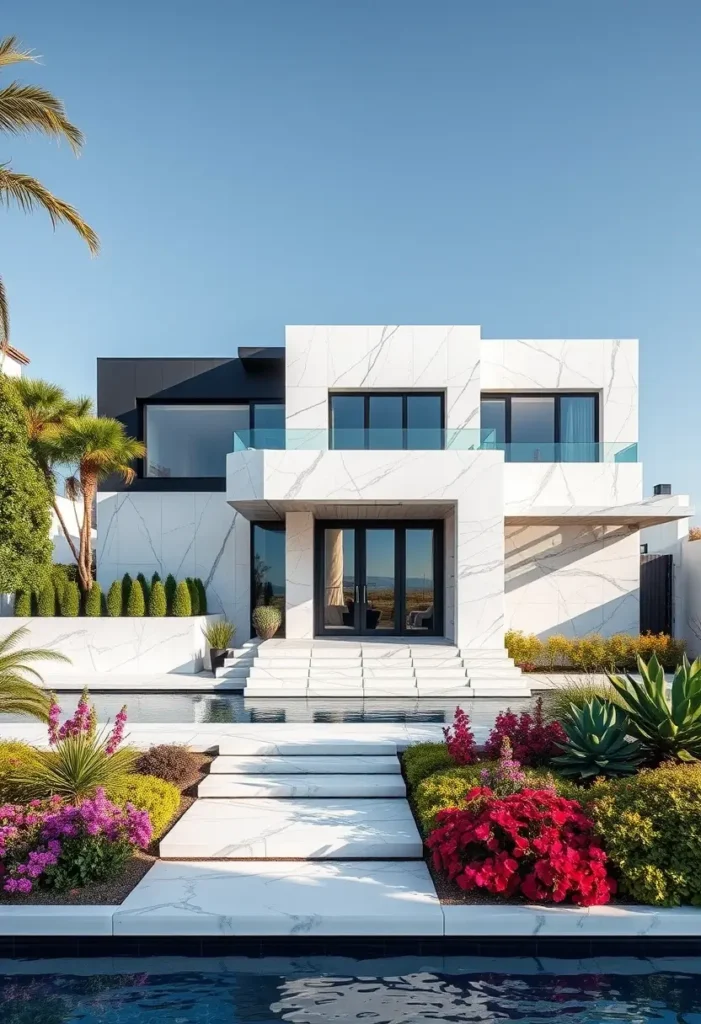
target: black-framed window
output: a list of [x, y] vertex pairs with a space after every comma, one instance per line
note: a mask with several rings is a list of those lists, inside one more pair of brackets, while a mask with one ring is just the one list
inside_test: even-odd
[[[286, 564], [285, 559], [285, 523], [277, 521], [251, 522], [251, 610], [262, 605], [273, 605], [280, 610], [282, 618], [276, 636], [284, 638], [285, 630]], [[251, 637], [255, 633], [251, 624]]]
[[481, 398], [481, 438], [483, 447], [494, 447], [505, 451], [507, 460], [514, 462], [594, 462], [599, 460], [599, 397], [597, 393], [549, 393], [525, 394], [483, 394]]
[[445, 448], [445, 418], [443, 393], [406, 392], [347, 392], [329, 394], [329, 447], [333, 449], [355, 450], [362, 449], [393, 450], [397, 449], [426, 450]]
[[143, 474], [146, 478], [199, 479], [226, 477], [226, 455], [235, 449], [234, 435], [238, 435], [243, 447], [280, 449], [285, 447], [285, 407], [283, 403], [253, 400], [244, 402], [181, 402], [177, 403], [143, 402], [141, 413], [141, 437], [147, 448]]

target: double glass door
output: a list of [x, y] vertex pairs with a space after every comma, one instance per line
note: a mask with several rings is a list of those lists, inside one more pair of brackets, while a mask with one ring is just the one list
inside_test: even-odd
[[316, 635], [442, 635], [442, 522], [399, 524], [382, 522], [375, 526], [350, 525], [348, 521], [318, 522], [316, 538]]

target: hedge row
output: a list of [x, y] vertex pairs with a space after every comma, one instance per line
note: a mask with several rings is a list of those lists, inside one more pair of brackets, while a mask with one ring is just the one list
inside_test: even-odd
[[532, 634], [511, 630], [505, 634], [505, 643], [509, 654], [519, 666], [527, 670], [543, 670], [566, 669], [588, 672], [622, 671], [635, 668], [637, 654], [647, 661], [654, 653], [664, 667], [673, 669], [681, 662], [686, 642], [663, 634], [650, 634], [637, 635], [618, 634], [608, 637], [592, 634], [579, 638], [570, 638], [560, 635], [553, 635], [544, 640]]
[[[96, 581], [86, 595], [82, 596], [77, 581], [65, 572], [53, 572], [53, 578], [37, 594], [19, 590], [15, 596], [14, 616], [71, 617], [82, 615], [86, 617], [145, 617], [184, 617], [207, 614], [207, 599], [205, 585], [199, 577], [178, 581], [170, 573], [164, 583], [157, 572], [149, 580], [140, 572], [134, 581], [128, 573], [120, 580], [114, 580], [105, 596]], [[65, 566], [55, 566], [56, 569], [66, 570]]]

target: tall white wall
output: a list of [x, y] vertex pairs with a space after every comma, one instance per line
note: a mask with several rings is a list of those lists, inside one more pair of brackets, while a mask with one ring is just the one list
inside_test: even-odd
[[208, 592], [208, 612], [222, 612], [236, 625], [236, 645], [250, 638], [250, 523], [227, 504], [222, 492], [127, 492], [101, 493], [98, 497], [97, 579], [104, 588], [128, 571], [133, 577], [142, 571], [147, 577], [157, 570], [164, 580], [169, 572], [179, 579], [189, 576], [202, 578]]
[[639, 531], [626, 526], [563, 526], [554, 524], [550, 526], [506, 526], [505, 587], [505, 608], [506, 628], [520, 630], [543, 637], [556, 633], [572, 637], [594, 632], [608, 635], [639, 632]]

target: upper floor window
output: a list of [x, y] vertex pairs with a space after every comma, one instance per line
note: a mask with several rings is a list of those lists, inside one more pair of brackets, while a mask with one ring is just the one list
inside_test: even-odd
[[393, 450], [399, 449], [422, 450], [440, 449], [445, 447], [444, 395], [437, 393], [361, 393], [355, 392], [330, 394], [329, 448], [335, 449], [356, 450], [360, 449]]
[[226, 455], [234, 449], [234, 435], [238, 434], [246, 439], [247, 447], [251, 438], [256, 442], [251, 447], [284, 448], [284, 406], [280, 404], [254, 402], [237, 404], [146, 404], [144, 411], [144, 437], [147, 449], [145, 475], [151, 477], [193, 478], [202, 477], [224, 477], [226, 473]]
[[501, 395], [483, 394], [481, 401], [481, 442], [483, 447], [494, 447], [505, 451], [507, 460], [514, 462], [598, 462], [598, 394], [566, 394]]

